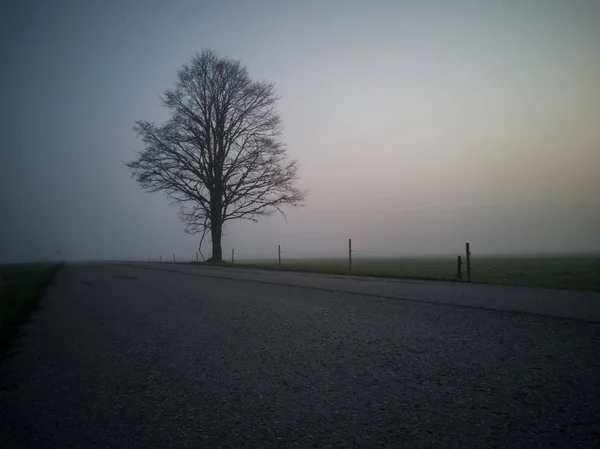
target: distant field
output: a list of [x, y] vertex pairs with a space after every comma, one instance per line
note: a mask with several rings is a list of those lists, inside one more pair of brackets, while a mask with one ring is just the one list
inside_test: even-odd
[[[556, 256], [540, 257], [471, 257], [472, 282], [512, 285], [575, 289], [600, 290], [600, 255], [597, 256], [580, 256], [560, 257]], [[393, 259], [389, 258], [353, 260], [352, 274], [377, 276], [442, 280], [457, 280], [457, 267], [456, 258], [446, 257], [414, 258]], [[282, 269], [286, 270], [325, 273], [348, 274], [348, 259], [296, 259], [282, 261]], [[277, 260], [241, 260], [235, 265], [277, 269]], [[466, 280], [466, 265], [463, 264], [463, 280]]]
[[39, 300], [61, 265], [59, 264], [29, 263], [27, 264], [18, 264], [0, 265], [0, 354], [8, 341], [15, 333], [18, 326], [24, 322]]

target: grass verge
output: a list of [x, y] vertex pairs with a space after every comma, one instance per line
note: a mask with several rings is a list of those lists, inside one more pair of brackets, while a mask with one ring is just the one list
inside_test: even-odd
[[[589, 256], [515, 256], [505, 257], [479, 256], [471, 258], [472, 272], [471, 282], [520, 286], [570, 289], [591, 290], [600, 291], [600, 255]], [[456, 258], [446, 257], [422, 257], [424, 258], [380, 259], [353, 259], [351, 274], [381, 277], [458, 281]], [[282, 260], [281, 270], [319, 273], [342, 274], [350, 274], [347, 259], [296, 259], [294, 260]], [[278, 269], [278, 260], [244, 260], [236, 263], [234, 267], [248, 267], [268, 269]], [[462, 281], [466, 280], [466, 266], [463, 265]]]
[[20, 326], [24, 324], [42, 296], [47, 286], [51, 283], [63, 263], [50, 264], [46, 263], [25, 263], [23, 264], [16, 264], [0, 265], [0, 356], [6, 351], [10, 342], [15, 337]]

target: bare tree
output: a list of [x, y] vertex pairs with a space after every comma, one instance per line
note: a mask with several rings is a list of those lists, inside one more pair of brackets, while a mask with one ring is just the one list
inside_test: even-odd
[[200, 247], [208, 229], [212, 240], [212, 261], [222, 261], [222, 229], [226, 221], [236, 219], [256, 220], [259, 216], [271, 215], [286, 205], [301, 206], [308, 192], [296, 188], [298, 162], [287, 160], [285, 145], [281, 142], [282, 120], [275, 107], [278, 99], [273, 84], [251, 80], [245, 67], [238, 61], [218, 57], [213, 51], [203, 51], [180, 69], [174, 87], [165, 91], [161, 102], [171, 111], [171, 117], [161, 127], [147, 121], [137, 121], [134, 129], [143, 140], [145, 147], [135, 160], [126, 164], [139, 184], [148, 192], [165, 192], [170, 199], [179, 206], [179, 213], [187, 233], [201, 233]]

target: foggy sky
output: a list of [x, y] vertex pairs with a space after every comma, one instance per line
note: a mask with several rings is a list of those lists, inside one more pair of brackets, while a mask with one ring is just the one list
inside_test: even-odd
[[186, 235], [175, 211], [164, 195], [143, 193], [124, 166], [143, 146], [132, 130], [135, 120], [165, 121], [167, 114], [158, 96], [175, 81], [178, 68], [203, 48], [243, 61], [253, 78], [274, 82], [281, 97], [279, 108], [285, 124], [284, 139], [291, 157], [301, 160], [300, 187], [311, 189], [305, 208], [287, 210], [287, 223], [280, 215], [254, 222], [228, 222], [224, 231], [224, 254], [234, 246], [238, 257], [275, 255], [278, 243], [287, 257], [344, 252], [351, 237], [355, 250], [404, 254], [459, 254], [468, 240], [474, 253], [523, 253], [600, 251], [600, 39], [600, 1], [448, 1], [169, 1], [53, 1], [5, 2], [0, 19], [0, 37], [2, 114], [0, 118], [0, 262], [49, 258], [58, 247], [66, 259], [121, 259], [194, 257], [199, 237]]

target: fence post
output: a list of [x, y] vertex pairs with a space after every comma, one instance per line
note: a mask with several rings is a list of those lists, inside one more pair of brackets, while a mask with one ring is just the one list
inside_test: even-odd
[[457, 261], [458, 279], [461, 280], [462, 278], [462, 263], [461, 256], [459, 256], [457, 257]]
[[466, 262], [467, 268], [466, 266], [467, 272], [467, 281], [470, 282], [471, 280], [471, 273], [470, 254], [471, 256], [470, 249], [470, 245], [467, 241], [466, 246]]
[[160, 256], [159, 260], [162, 264], [162, 256]]
[[352, 271], [352, 248], [351, 239], [349, 239], [349, 271]]
[[173, 260], [174, 264], [176, 260], [175, 258], [175, 254], [173, 254]]
[[232, 262], [230, 263], [234, 264], [234, 250], [232, 247], [231, 258]]
[[281, 266], [281, 248], [279, 244], [278, 246], [278, 267], [280, 270]]
[[199, 255], [197, 250], [196, 253], [196, 260], [197, 264], [199, 261], [198, 257]]

